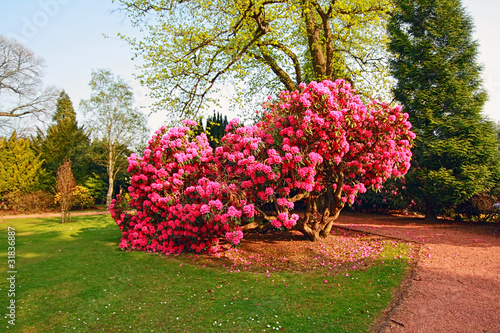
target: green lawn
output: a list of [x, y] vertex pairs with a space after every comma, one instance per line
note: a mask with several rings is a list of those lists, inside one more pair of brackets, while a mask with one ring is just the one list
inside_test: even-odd
[[[5, 315], [10, 300], [15, 299], [16, 311], [15, 326], [8, 324], [9, 318], [2, 314], [0, 328], [10, 332], [232, 332], [267, 332], [271, 331], [304, 332], [368, 332], [375, 319], [390, 302], [393, 291], [399, 286], [407, 271], [410, 253], [408, 245], [386, 246], [383, 253], [385, 258], [379, 256], [373, 265], [361, 271], [353, 270], [332, 276], [327, 270], [313, 270], [305, 272], [275, 271], [270, 278], [263, 272], [247, 272], [235, 273], [224, 267], [204, 267], [186, 255], [169, 256], [140, 252], [122, 252], [118, 247], [120, 232], [109, 216], [96, 215], [92, 216], [75, 216], [72, 223], [60, 224], [58, 218], [7, 220], [0, 224], [0, 252], [1, 256], [0, 307]], [[8, 297], [9, 289], [7, 270], [8, 227], [16, 229], [16, 276], [15, 297]]]

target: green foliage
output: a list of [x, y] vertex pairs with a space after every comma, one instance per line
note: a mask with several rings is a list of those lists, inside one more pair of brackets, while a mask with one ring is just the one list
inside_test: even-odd
[[[85, 209], [93, 207], [95, 203], [95, 200], [90, 193], [90, 189], [80, 185], [76, 185], [72, 193], [72, 209]], [[55, 203], [59, 204], [61, 199], [60, 193], [57, 193], [54, 197]]]
[[134, 146], [139, 146], [145, 142], [148, 133], [146, 116], [133, 106], [134, 101], [132, 89], [121, 77], [115, 77], [108, 69], [99, 69], [92, 72], [89, 84], [92, 91], [89, 99], [80, 101], [80, 106], [87, 118], [86, 126], [92, 137], [102, 149], [102, 154], [94, 155], [95, 161], [106, 167], [108, 178], [108, 191], [106, 197], [106, 203], [109, 207], [113, 193], [116, 179], [119, 172], [126, 168], [126, 161], [125, 157]]
[[87, 188], [89, 192], [89, 195], [93, 197], [98, 203], [105, 203], [106, 199], [107, 186], [106, 180], [103, 176], [98, 174], [94, 172], [91, 176], [88, 177], [84, 184], [85, 188]]
[[417, 135], [413, 152], [412, 168], [407, 176], [408, 194], [426, 208], [426, 216], [431, 217], [443, 210], [491, 188], [499, 172], [497, 141], [492, 123], [482, 118], [481, 110], [487, 97], [481, 82], [481, 67], [477, 64], [478, 43], [472, 39], [473, 29], [472, 19], [467, 15], [459, 0], [416, 0], [412, 1], [396, 0], [397, 11], [389, 23], [390, 49], [393, 54], [391, 65], [392, 72], [397, 81], [394, 91], [395, 96], [402, 104]]
[[354, 83], [359, 91], [372, 95], [383, 95], [387, 93], [390, 81], [385, 50], [387, 39], [385, 32], [386, 21], [393, 6], [391, 0], [341, 0], [333, 1], [311, 0], [290, 0], [276, 1], [254, 0], [204, 0], [182, 1], [160, 0], [120, 0], [133, 23], [146, 32], [146, 37], [139, 39], [122, 37], [130, 43], [136, 55], [144, 60], [140, 81], [152, 91], [152, 97], [157, 98], [156, 107], [161, 110], [170, 110], [173, 120], [197, 116], [199, 111], [218, 104], [218, 92], [230, 83], [237, 92], [233, 102], [246, 106], [250, 103], [255, 106], [262, 101], [265, 95], [276, 94], [284, 88], [291, 91], [298, 89], [299, 83], [315, 80], [344, 78]]
[[205, 132], [208, 138], [210, 146], [214, 149], [222, 144], [221, 139], [225, 134], [225, 129], [228, 124], [227, 116], [222, 116], [220, 112], [214, 113], [212, 116], [208, 117], [206, 125]]
[[375, 212], [387, 212], [396, 210], [404, 213], [408, 213], [412, 211], [417, 211], [416, 202], [403, 195], [406, 189], [406, 184], [404, 178], [397, 179], [389, 179], [380, 190], [369, 188], [366, 193], [360, 194], [356, 199], [354, 203], [350, 208], [352, 211]]
[[47, 185], [50, 189], [54, 187], [58, 168], [67, 158], [72, 161], [74, 175], [77, 183], [83, 183], [88, 176], [87, 171], [91, 165], [87, 155], [90, 145], [90, 140], [82, 127], [78, 126], [76, 119], [76, 114], [69, 96], [63, 90], [58, 97], [56, 111], [53, 117], [54, 124], [50, 126], [45, 134], [39, 130], [37, 137], [33, 140], [36, 148], [37, 152], [43, 160], [43, 166], [49, 172], [50, 177], [47, 181]]
[[455, 220], [464, 220], [476, 222], [500, 222], [500, 211], [498, 204], [500, 201], [500, 194], [498, 190], [494, 190], [487, 193], [485, 192], [475, 195], [458, 205], [455, 210]]
[[9, 139], [0, 138], [0, 197], [8, 193], [28, 193], [39, 188], [39, 176], [44, 173], [42, 166], [42, 160], [33, 152], [29, 139], [18, 138], [15, 131]]

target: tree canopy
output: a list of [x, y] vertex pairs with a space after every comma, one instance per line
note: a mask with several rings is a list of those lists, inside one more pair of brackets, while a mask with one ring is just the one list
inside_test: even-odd
[[388, 74], [385, 53], [386, 38], [385, 24], [392, 6], [390, 0], [338, 0], [334, 1], [312, 0], [195, 0], [189, 1], [175, 0], [119, 0], [133, 22], [145, 32], [145, 37], [141, 39], [123, 37], [131, 44], [137, 57], [142, 57], [144, 62], [140, 76], [141, 82], [152, 90], [152, 96], [158, 99], [156, 107], [170, 111], [178, 120], [187, 116], [196, 117], [198, 112], [213, 103], [217, 103], [217, 92], [225, 85], [230, 83], [238, 87], [235, 99], [243, 98], [243, 102], [262, 100], [263, 94], [275, 94], [284, 88], [290, 91], [297, 90], [300, 83], [316, 80], [343, 78], [356, 85], [358, 91], [371, 95], [383, 94], [387, 86]]
[[489, 189], [498, 173], [498, 144], [495, 136], [493, 124], [483, 118], [481, 111], [487, 97], [482, 85], [481, 76], [481, 66], [477, 63], [478, 43], [473, 38], [473, 21], [458, 0], [396, 0], [397, 10], [388, 25], [391, 39], [390, 49], [393, 54], [390, 67], [397, 81], [394, 93], [410, 116], [410, 121], [417, 136], [413, 152], [412, 167], [407, 177], [409, 195], [426, 207], [426, 216], [433, 217], [441, 210]]
[[15, 130], [9, 139], [0, 138], [0, 196], [9, 192], [17, 193], [15, 192], [27, 193], [36, 189], [39, 184], [39, 177], [43, 172], [42, 165], [42, 161], [31, 148], [29, 139], [18, 138]]
[[72, 167], [76, 181], [81, 184], [89, 175], [87, 174], [90, 163], [89, 163], [87, 154], [90, 147], [90, 141], [88, 136], [82, 127], [78, 125], [76, 118], [76, 113], [69, 97], [63, 90], [57, 99], [56, 110], [53, 116], [53, 120], [55, 123], [50, 126], [44, 134], [40, 129], [38, 135], [35, 139], [35, 146], [44, 162], [43, 163], [44, 168], [51, 173], [50, 186], [55, 184], [58, 169], [63, 162], [68, 159], [72, 161]]

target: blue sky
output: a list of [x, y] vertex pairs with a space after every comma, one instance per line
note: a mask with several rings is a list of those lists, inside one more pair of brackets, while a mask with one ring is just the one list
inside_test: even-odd
[[[130, 25], [124, 13], [115, 11], [118, 5], [110, 0], [4, 0], [0, 2], [0, 34], [15, 38], [45, 60], [46, 64], [44, 82], [66, 91], [76, 107], [81, 99], [90, 97], [90, 90], [88, 86], [91, 70], [99, 68], [110, 68], [112, 72], [125, 78], [133, 87], [137, 105], [147, 107], [150, 102], [146, 97], [147, 91], [134, 79], [133, 74], [138, 72], [134, 65], [138, 63], [131, 60], [132, 52], [126, 43], [116, 38], [118, 31], [132, 36], [136, 31]], [[489, 100], [484, 109], [484, 114], [496, 121], [500, 121], [500, 44], [498, 36], [500, 32], [500, 21], [497, 16], [500, 11], [500, 0], [461, 0], [475, 21], [476, 31], [474, 37], [481, 43], [479, 60], [484, 66], [483, 78], [489, 94]], [[166, 114], [158, 114], [150, 118], [150, 127], [154, 130], [160, 126]], [[110, 38], [104, 38], [103, 34], [110, 36]]]

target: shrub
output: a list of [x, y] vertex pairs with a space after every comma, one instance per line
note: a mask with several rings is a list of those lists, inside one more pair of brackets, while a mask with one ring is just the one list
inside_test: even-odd
[[[213, 151], [205, 134], [195, 135], [197, 123], [186, 119], [183, 127], [168, 129], [163, 127], [155, 133], [142, 157], [130, 155], [128, 171], [132, 174], [129, 190], [131, 206], [138, 211], [135, 215], [126, 213], [114, 202], [109, 208], [122, 232], [121, 248], [170, 253], [187, 251], [200, 252], [217, 248], [219, 236], [225, 235], [227, 242], [237, 246], [243, 236], [242, 229], [254, 224], [254, 216], [259, 215], [275, 228], [283, 230], [295, 227], [312, 240], [328, 236], [334, 221], [346, 203], [353, 204], [358, 193], [364, 193], [368, 187], [379, 188], [390, 177], [400, 177], [406, 173], [410, 165], [412, 139], [416, 136], [409, 130], [411, 125], [399, 106], [392, 107], [375, 101], [365, 106], [358, 95], [354, 95], [349, 84], [342, 80], [332, 81], [325, 80], [321, 83], [300, 84], [300, 91], [290, 92], [284, 90], [274, 102], [271, 97], [264, 105], [265, 111], [261, 122], [249, 127], [240, 125], [238, 119], [233, 119], [226, 128], [226, 134], [222, 139], [222, 145]], [[293, 212], [296, 202], [304, 200], [306, 208], [303, 219]], [[273, 214], [264, 213], [259, 207], [271, 201], [276, 209]]]
[[37, 191], [30, 193], [10, 192], [3, 196], [4, 204], [6, 209], [11, 210], [15, 212], [36, 212], [49, 211], [55, 209], [56, 206], [54, 200], [54, 196], [50, 192], [46, 191]]
[[73, 208], [84, 209], [86, 209], [94, 206], [95, 202], [95, 200], [90, 193], [89, 189], [83, 186], [79, 185], [77, 185], [73, 193]]
[[472, 197], [468, 200], [461, 203], [455, 208], [455, 220], [466, 220], [474, 222], [499, 222], [499, 215], [500, 211], [498, 205], [499, 201], [500, 201], [499, 197], [494, 195], [490, 193], [482, 193]]
[[91, 196], [96, 200], [101, 203], [105, 203], [106, 200], [106, 196], [108, 188], [107, 180], [103, 179], [101, 176], [96, 173], [94, 173], [85, 181], [84, 185], [89, 191], [89, 195]]
[[[76, 185], [74, 189], [71, 199], [72, 203], [71, 209], [85, 209], [93, 207], [95, 203], [95, 199], [90, 195], [90, 190], [85, 187], [80, 185]], [[60, 199], [61, 197], [59, 192], [54, 197], [55, 204], [60, 204]]]

